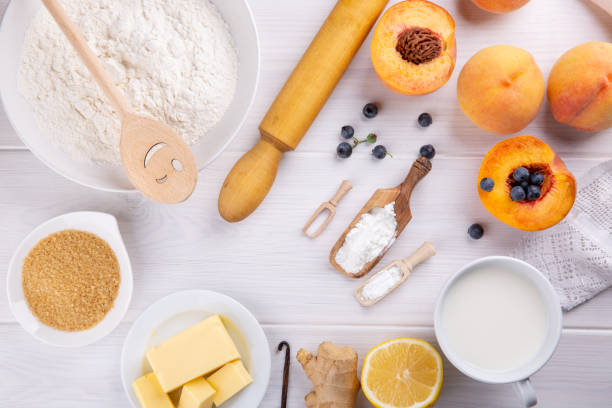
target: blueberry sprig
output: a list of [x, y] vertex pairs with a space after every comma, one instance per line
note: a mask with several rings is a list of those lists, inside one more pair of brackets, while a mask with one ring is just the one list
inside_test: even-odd
[[[352, 145], [347, 142], [343, 142], [338, 145], [337, 150], [337, 155], [341, 158], [347, 158], [351, 156], [352, 150], [360, 144], [364, 143], [373, 144], [377, 141], [377, 137], [374, 133], [370, 133], [364, 140], [360, 140], [353, 136], [354, 134], [353, 128], [349, 126], [343, 127], [341, 136], [348, 140], [352, 140]], [[352, 130], [344, 130], [349, 127]], [[352, 135], [349, 137], [345, 137], [349, 134]]]
[[[360, 141], [355, 135], [355, 131], [353, 127], [349, 125], [346, 125], [341, 128], [341, 137], [346, 140], [338, 145], [336, 150], [337, 152], [337, 156], [341, 158], [347, 158], [351, 156], [354, 148], [363, 143], [374, 144], [377, 142], [377, 135], [373, 133], [368, 134], [366, 138]], [[365, 117], [372, 120], [378, 113], [378, 106], [374, 103], [368, 103], [363, 107], [362, 112]], [[376, 145], [372, 151], [372, 155], [379, 160], [383, 159], [387, 156], [393, 157], [389, 152], [388, 154], [386, 147], [382, 145]]]

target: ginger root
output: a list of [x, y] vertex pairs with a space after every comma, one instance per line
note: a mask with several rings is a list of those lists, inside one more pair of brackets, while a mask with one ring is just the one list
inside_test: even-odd
[[361, 387], [357, 376], [358, 356], [354, 349], [348, 346], [339, 348], [330, 342], [323, 342], [318, 349], [318, 356], [313, 356], [308, 350], [300, 349], [297, 355], [297, 360], [301, 363], [306, 375], [312, 383], [314, 390], [305, 397], [306, 408], [354, 408], [356, 397]]

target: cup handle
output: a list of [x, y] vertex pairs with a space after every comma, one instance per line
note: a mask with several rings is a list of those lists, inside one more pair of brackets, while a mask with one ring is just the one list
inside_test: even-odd
[[534, 389], [531, 383], [529, 377], [527, 379], [513, 383], [513, 387], [516, 393], [523, 403], [523, 406], [527, 408], [537, 405], [537, 397]]

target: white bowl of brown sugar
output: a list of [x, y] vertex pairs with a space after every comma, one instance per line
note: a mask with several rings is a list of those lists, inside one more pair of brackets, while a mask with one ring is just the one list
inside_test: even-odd
[[97, 212], [73, 212], [56, 217], [35, 228], [20, 244], [10, 262], [7, 277], [7, 291], [10, 308], [15, 318], [27, 332], [45, 343], [66, 347], [80, 347], [94, 342], [108, 335], [121, 321], [128, 309], [133, 289], [133, 279], [130, 261], [120, 233], [116, 218], [109, 214]]

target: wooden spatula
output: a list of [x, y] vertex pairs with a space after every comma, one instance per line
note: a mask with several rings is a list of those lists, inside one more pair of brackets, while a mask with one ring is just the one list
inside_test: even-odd
[[193, 193], [197, 180], [197, 168], [193, 154], [183, 139], [168, 126], [161, 122], [136, 114], [112, 81], [99, 60], [89, 47], [85, 39], [57, 0], [42, 0], [44, 4], [72, 45], [79, 56], [102, 90], [122, 116], [122, 130], [120, 142], [121, 161], [129, 179], [142, 194], [151, 199], [163, 203], [175, 203], [184, 201]]
[[391, 245], [385, 247], [376, 258], [365, 264], [359, 272], [355, 273], [350, 273], [344, 270], [335, 260], [336, 254], [345, 242], [346, 236], [360, 220], [362, 215], [377, 207], [382, 208], [391, 203], [395, 202], [394, 207], [394, 211], [396, 215], [397, 227], [395, 233], [395, 239], [399, 236], [412, 218], [410, 207], [410, 198], [413, 190], [417, 183], [429, 173], [432, 167], [431, 163], [427, 158], [421, 157], [414, 162], [414, 163], [407, 177], [399, 186], [388, 189], [380, 189], [375, 192], [370, 199], [363, 207], [339, 239], [331, 250], [329, 259], [331, 264], [339, 271], [349, 277], [358, 278], [363, 276], [369, 272], [382, 258], [386, 253]]

